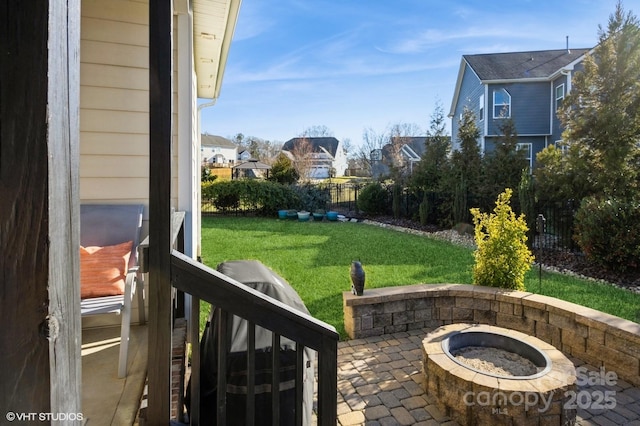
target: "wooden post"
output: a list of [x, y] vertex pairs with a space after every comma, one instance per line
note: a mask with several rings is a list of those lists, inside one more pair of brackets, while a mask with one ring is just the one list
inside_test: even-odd
[[[79, 126], [79, 40], [80, 8], [78, 0], [50, 2], [0, 2], [0, 38], [2, 59], [0, 63], [0, 204], [0, 321], [4, 326], [0, 335], [0, 422], [20, 420], [19, 415], [34, 413], [53, 416], [48, 421], [54, 424], [81, 424], [81, 381], [79, 291], [79, 205], [78, 200]], [[65, 419], [55, 420], [52, 413], [65, 413]], [[40, 418], [21, 418], [33, 422]]]
[[172, 0], [155, 0], [149, 2], [149, 36], [150, 126], [149, 249], [149, 266], [148, 399], [147, 420], [150, 425], [169, 424], [170, 415], [171, 339], [172, 320], [171, 296], [171, 196], [172, 80]]

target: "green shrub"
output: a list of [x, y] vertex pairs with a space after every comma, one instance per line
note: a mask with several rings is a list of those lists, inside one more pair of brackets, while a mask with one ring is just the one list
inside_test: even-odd
[[467, 208], [468, 200], [467, 187], [466, 183], [462, 177], [459, 182], [455, 185], [454, 189], [453, 200], [453, 222], [456, 223], [464, 222], [468, 222], [468, 206]]
[[599, 199], [591, 197], [583, 200], [575, 218], [575, 231], [574, 238], [587, 257], [594, 262], [606, 268], [616, 270], [625, 271], [629, 269], [638, 269], [640, 265], [640, 200], [629, 201], [612, 198], [606, 199]]
[[419, 218], [421, 225], [427, 225], [428, 221], [429, 213], [429, 203], [428, 198], [426, 192], [424, 193], [423, 200], [420, 202], [419, 207]]
[[398, 219], [401, 215], [402, 189], [402, 186], [398, 183], [394, 183], [392, 187], [392, 210], [394, 218]]
[[256, 207], [262, 215], [269, 216], [275, 215], [279, 209], [289, 209], [298, 208], [300, 201], [298, 196], [291, 186], [287, 185], [282, 185], [274, 182], [264, 181], [252, 181], [257, 187], [253, 194], [255, 198]]
[[202, 192], [202, 198], [205, 199], [210, 200], [217, 209], [224, 211], [238, 208], [240, 199], [240, 191], [238, 191], [235, 184], [237, 181], [210, 181], [202, 184], [201, 188]]
[[285, 154], [281, 152], [276, 159], [271, 168], [270, 173], [268, 180], [276, 182], [283, 184], [292, 184], [296, 182], [299, 178], [298, 172], [296, 171], [290, 158]]
[[326, 210], [327, 205], [330, 201], [330, 195], [329, 188], [316, 185], [304, 184], [306, 185], [300, 185], [292, 186], [292, 189], [296, 194], [300, 201], [299, 208], [310, 212], [321, 210]]
[[475, 231], [475, 241], [478, 249], [474, 252], [475, 264], [473, 270], [473, 276], [474, 284], [479, 285], [519, 290], [524, 290], [524, 274], [529, 270], [534, 259], [526, 244], [527, 238], [526, 234], [528, 230], [524, 215], [516, 217], [509, 203], [512, 193], [512, 189], [508, 188], [499, 195], [493, 213], [481, 213], [478, 208], [471, 209]]
[[362, 189], [358, 195], [357, 203], [358, 209], [368, 214], [383, 214], [387, 211], [388, 203], [388, 191], [378, 182], [374, 183], [370, 183]]
[[273, 215], [280, 209], [299, 208], [301, 204], [300, 197], [292, 187], [273, 182], [267, 181], [244, 179], [239, 180], [207, 182], [202, 184], [202, 199], [210, 200], [217, 209], [224, 212], [242, 207], [244, 209], [253, 210], [262, 215], [269, 216]]

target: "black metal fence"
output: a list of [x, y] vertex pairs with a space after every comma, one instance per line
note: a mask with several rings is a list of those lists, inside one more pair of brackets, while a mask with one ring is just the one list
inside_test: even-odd
[[536, 223], [535, 236], [532, 242], [532, 247], [539, 249], [551, 249], [575, 252], [581, 251], [574, 239], [574, 221], [575, 215], [579, 207], [579, 203], [574, 200], [568, 200], [563, 202], [547, 203], [536, 203], [536, 210], [537, 214]]
[[356, 184], [346, 183], [344, 184], [328, 184], [328, 188], [330, 196], [330, 201], [327, 207], [331, 210], [349, 214], [349, 213], [358, 211], [357, 206], [358, 193], [362, 187], [362, 184]]
[[[580, 203], [572, 199], [562, 202], [546, 203], [536, 202], [534, 208], [536, 218], [535, 225], [531, 227], [530, 240], [531, 247], [537, 249], [549, 249], [576, 252], [581, 251], [573, 238], [574, 222], [575, 215]], [[327, 206], [327, 210], [332, 210], [348, 216], [359, 215], [357, 201], [360, 192], [365, 185], [361, 183], [321, 183], [321, 188], [328, 191], [330, 200]], [[412, 192], [405, 188], [400, 192], [399, 212], [401, 218], [413, 220], [419, 220], [419, 207], [421, 199]], [[202, 215], [224, 214], [239, 215], [256, 215], [258, 211], [255, 206], [239, 204], [237, 207], [223, 211], [216, 209], [212, 200], [202, 199]], [[393, 215], [392, 204], [390, 201], [385, 215]], [[389, 200], [392, 200], [392, 186], [388, 186]]]

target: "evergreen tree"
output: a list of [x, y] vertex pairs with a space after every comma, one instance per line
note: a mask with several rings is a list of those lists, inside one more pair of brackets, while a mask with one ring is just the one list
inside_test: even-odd
[[440, 200], [442, 190], [441, 186], [443, 177], [447, 174], [450, 165], [449, 158], [451, 147], [450, 138], [447, 134], [444, 109], [438, 100], [431, 118], [430, 125], [425, 142], [425, 149], [420, 160], [415, 167], [409, 183], [410, 187], [417, 197], [422, 199], [420, 206], [420, 219], [423, 224], [437, 221], [436, 208]]
[[482, 165], [482, 157], [478, 143], [480, 132], [476, 123], [476, 117], [473, 111], [465, 107], [462, 113], [462, 117], [459, 122], [457, 138], [460, 148], [453, 151], [448, 169], [442, 180], [442, 188], [448, 200], [442, 204], [443, 213], [449, 216], [451, 222], [469, 222], [470, 216], [466, 207], [463, 213], [459, 206], [478, 206], [478, 200], [471, 197], [479, 193]]
[[298, 180], [299, 176], [290, 158], [285, 154], [281, 153], [276, 159], [271, 168], [268, 180], [278, 182], [284, 184], [290, 184], [294, 183]]
[[480, 179], [482, 158], [478, 141], [480, 137], [480, 131], [477, 126], [475, 113], [472, 110], [465, 108], [459, 124], [459, 129], [457, 137], [460, 144], [460, 149], [453, 152], [452, 160], [456, 173], [464, 177], [466, 181], [473, 185], [477, 185]]
[[494, 199], [507, 188], [518, 188], [523, 170], [527, 169], [528, 165], [524, 151], [518, 149], [518, 138], [515, 123], [512, 117], [502, 119], [499, 126], [500, 136], [496, 142], [495, 149], [485, 159], [486, 172], [485, 189], [483, 196], [487, 199]]
[[637, 17], [630, 13], [625, 13], [622, 3], [618, 2], [614, 13], [610, 15], [607, 28], [598, 27], [599, 42], [592, 55], [587, 55], [584, 61], [584, 71], [576, 74], [572, 84], [572, 90], [563, 103], [560, 113], [565, 129], [563, 138], [574, 152], [568, 159], [570, 168], [573, 161], [586, 161], [588, 166], [580, 169], [589, 173], [584, 179], [592, 183], [591, 193], [602, 192], [607, 195], [627, 197], [640, 193], [640, 83], [640, 27]]
[[410, 185], [414, 190], [418, 190], [424, 192], [438, 192], [440, 189], [440, 180], [444, 175], [449, 164], [449, 156], [451, 148], [450, 138], [447, 134], [444, 110], [440, 102], [437, 102], [434, 112], [431, 117], [430, 125], [425, 142], [425, 149], [420, 161], [414, 169]]

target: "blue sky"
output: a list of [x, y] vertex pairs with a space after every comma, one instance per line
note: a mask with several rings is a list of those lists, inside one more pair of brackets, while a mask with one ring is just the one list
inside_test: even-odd
[[[354, 148], [361, 143], [363, 131], [369, 128], [379, 134], [396, 123], [415, 123], [426, 132], [437, 101], [448, 114], [462, 54], [471, 54], [554, 49], [565, 48], [567, 35], [571, 48], [593, 47], [597, 41], [598, 25], [606, 26], [609, 16], [615, 9], [616, 0], [499, 0], [489, 1], [463, 0], [243, 0], [234, 38], [229, 55], [220, 97], [215, 106], [202, 110], [201, 131], [228, 137], [238, 133], [281, 142], [300, 135], [311, 126], [327, 126], [339, 140], [349, 139]], [[625, 0], [624, 8], [638, 16], [640, 12], [640, 0]]]

